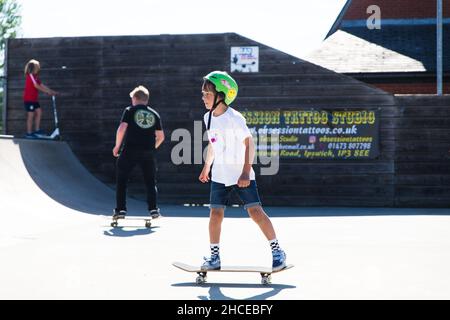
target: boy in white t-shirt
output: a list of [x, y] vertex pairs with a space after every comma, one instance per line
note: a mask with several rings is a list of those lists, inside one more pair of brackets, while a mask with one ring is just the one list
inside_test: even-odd
[[271, 221], [262, 208], [255, 179], [255, 174], [252, 168], [252, 163], [254, 156], [254, 146], [252, 136], [246, 124], [245, 118], [237, 111], [228, 106], [235, 100], [238, 90], [237, 82], [225, 72], [215, 71], [205, 76], [202, 88], [202, 98], [206, 108], [211, 111], [205, 114], [204, 119], [208, 132], [209, 144], [205, 164], [199, 178], [201, 182], [205, 183], [209, 181], [209, 174], [214, 161], [214, 166], [212, 172], [210, 198], [210, 215], [209, 228], [211, 257], [206, 258], [202, 266], [202, 270], [216, 270], [221, 268], [220, 253], [220, 241], [221, 225], [224, 217], [224, 213], [230, 194], [234, 191], [242, 201], [250, 217], [257, 223], [268, 240], [272, 250], [273, 262], [272, 267], [274, 271], [283, 269], [286, 264], [286, 254], [280, 247]]

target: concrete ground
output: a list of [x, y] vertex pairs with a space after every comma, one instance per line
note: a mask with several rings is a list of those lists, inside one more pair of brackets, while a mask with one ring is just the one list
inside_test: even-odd
[[[0, 299], [176, 299], [187, 300], [230, 299], [450, 299], [450, 209], [314, 208], [265, 208], [273, 221], [281, 245], [287, 253], [288, 263], [294, 264], [295, 268], [272, 275], [272, 286], [261, 286], [259, 273], [208, 273], [208, 282], [202, 285], [195, 284], [196, 274], [184, 272], [170, 265], [174, 260], [197, 265], [209, 251], [208, 236], [208, 208], [202, 207], [162, 206], [163, 218], [155, 221], [149, 230], [139, 221], [123, 221], [127, 226], [116, 228], [110, 226], [110, 212], [114, 202], [114, 193], [91, 176], [77, 161], [65, 143], [14, 139], [0, 139], [0, 196], [3, 207], [0, 236]], [[241, 208], [229, 208], [223, 226], [221, 252], [222, 263], [228, 265], [252, 265], [271, 266], [270, 247], [260, 231]], [[130, 215], [141, 215], [145, 213], [145, 204], [130, 200]]]

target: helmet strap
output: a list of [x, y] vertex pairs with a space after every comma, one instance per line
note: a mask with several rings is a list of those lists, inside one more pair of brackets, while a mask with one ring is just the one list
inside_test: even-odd
[[208, 131], [210, 130], [211, 120], [212, 114], [213, 112], [217, 107], [220, 103], [224, 102], [224, 100], [218, 100], [218, 94], [216, 91], [214, 98], [214, 102], [212, 108], [211, 108], [209, 113], [207, 129]]

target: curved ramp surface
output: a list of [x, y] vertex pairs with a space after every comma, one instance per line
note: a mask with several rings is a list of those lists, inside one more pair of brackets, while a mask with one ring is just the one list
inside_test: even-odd
[[[208, 250], [208, 216], [193, 218], [192, 211], [208, 212], [206, 208], [163, 207], [164, 218], [154, 221], [151, 228], [145, 228], [143, 224], [117, 228], [110, 227], [110, 214], [114, 201], [114, 192], [98, 181], [83, 168], [66, 144], [61, 142], [0, 139], [0, 201], [3, 205], [0, 236], [0, 299], [133, 299], [180, 300], [180, 305], [185, 305], [185, 300], [270, 299], [286, 300], [293, 299], [449, 299], [450, 295], [450, 216], [447, 208], [433, 214], [418, 208], [414, 215], [406, 215], [396, 209], [390, 209], [391, 215], [353, 216], [329, 216], [334, 209], [328, 209], [320, 216], [300, 216], [299, 211], [306, 212], [309, 208], [267, 209], [282, 213], [272, 219], [282, 246], [287, 254], [288, 263], [296, 265], [293, 269], [273, 276], [273, 284], [267, 287], [260, 285], [260, 275], [215, 273], [206, 284], [198, 286], [193, 275], [170, 266], [174, 260], [197, 265]], [[221, 238], [221, 258], [224, 264], [270, 266], [272, 257], [267, 240], [251, 219], [230, 218], [227, 213]], [[131, 201], [132, 212], [144, 214], [144, 210], [135, 212], [133, 207], [145, 209], [143, 202]], [[91, 213], [106, 212], [107, 216], [84, 214], [79, 211]], [[169, 211], [176, 217], [166, 216]]]
[[[2, 197], [18, 203], [27, 202], [31, 195], [40, 198], [36, 205], [42, 205], [45, 197], [49, 197], [55, 201], [69, 208], [87, 213], [110, 215], [115, 205], [115, 191], [99, 181], [82, 165], [65, 142], [38, 140], [12, 139], [1, 138], [0, 143], [0, 178], [2, 182], [0, 186]], [[135, 215], [146, 214], [145, 203], [128, 198], [128, 209]]]

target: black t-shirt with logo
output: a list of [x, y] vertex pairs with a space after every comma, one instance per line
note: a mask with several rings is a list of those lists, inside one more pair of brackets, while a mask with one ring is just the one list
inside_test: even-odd
[[124, 122], [128, 124], [126, 135], [124, 139], [124, 148], [131, 148], [135, 149], [138, 148], [144, 151], [147, 150], [155, 150], [155, 130], [162, 130], [162, 126], [160, 117], [158, 113], [150, 107], [144, 105], [128, 106], [122, 115], [121, 122]]

